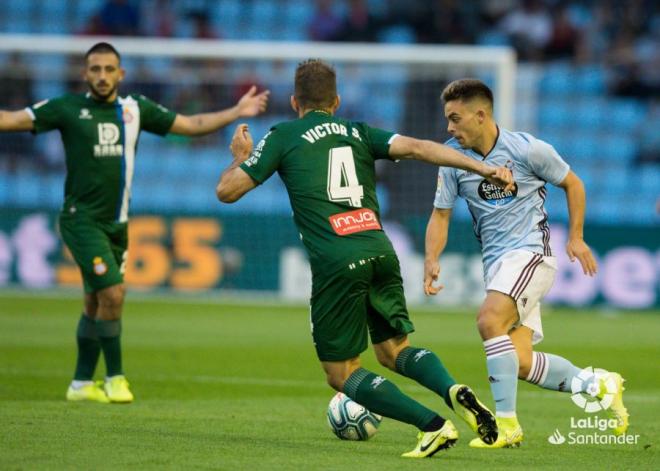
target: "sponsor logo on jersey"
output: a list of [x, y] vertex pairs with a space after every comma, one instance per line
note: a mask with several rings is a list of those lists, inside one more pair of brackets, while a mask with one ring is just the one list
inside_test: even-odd
[[261, 154], [266, 143], [266, 140], [273, 131], [270, 131], [262, 138], [254, 149], [250, 156], [245, 162], [245, 163], [249, 168], [257, 164], [261, 156]]
[[84, 119], [88, 120], [93, 118], [91, 114], [89, 109], [85, 108], [82, 108], [78, 117], [80, 119]]
[[478, 187], [478, 193], [481, 198], [488, 203], [494, 206], [501, 206], [510, 203], [517, 196], [518, 190], [517, 186], [511, 191], [505, 191], [501, 188], [491, 183], [484, 179], [480, 183]]
[[94, 157], [112, 157], [121, 156], [123, 153], [123, 145], [118, 143], [120, 136], [120, 131], [118, 126], [113, 123], [98, 123], [97, 127], [99, 144], [94, 145]]
[[93, 261], [93, 265], [94, 273], [99, 276], [101, 276], [107, 273], [107, 266], [101, 257], [96, 256], [98, 257], [94, 257]]
[[329, 217], [330, 224], [336, 234], [342, 236], [355, 233], [372, 230], [378, 230], [382, 228], [374, 211], [367, 208], [362, 208], [356, 210], [337, 214]]

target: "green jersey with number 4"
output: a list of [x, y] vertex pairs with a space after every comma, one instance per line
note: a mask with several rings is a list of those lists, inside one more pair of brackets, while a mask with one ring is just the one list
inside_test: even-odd
[[83, 214], [97, 221], [124, 222], [128, 221], [128, 211], [136, 150], [140, 131], [144, 130], [161, 135], [167, 134], [177, 114], [140, 95], [131, 95], [124, 98], [119, 97], [112, 103], [101, 102], [94, 99], [88, 94], [69, 94], [50, 100], [43, 101], [26, 109], [33, 119], [35, 134], [56, 129], [60, 130], [66, 156], [66, 167], [65, 200], [62, 210], [64, 214]]
[[277, 171], [286, 186], [292, 207], [295, 221], [309, 256], [312, 269], [334, 270], [346, 266], [363, 263], [370, 257], [393, 253], [392, 245], [382, 229], [375, 185], [375, 159], [389, 158], [388, 151], [394, 133], [370, 127], [363, 123], [345, 120], [321, 111], [311, 111], [301, 118], [275, 125], [257, 145], [248, 159], [240, 167], [258, 183], [262, 183]]

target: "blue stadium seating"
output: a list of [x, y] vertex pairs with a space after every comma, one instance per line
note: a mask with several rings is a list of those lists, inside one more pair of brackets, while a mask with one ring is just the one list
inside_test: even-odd
[[[657, 148], [657, 115], [646, 105], [633, 99], [611, 97], [607, 92], [607, 78], [601, 65], [575, 65], [563, 60], [539, 67], [540, 81], [522, 83], [526, 95], [538, 97], [538, 106], [516, 111], [516, 115], [539, 126], [532, 132], [554, 146], [584, 181], [589, 197], [588, 216], [592, 221], [653, 223], [660, 179], [660, 164], [635, 165], [640, 149]], [[135, 176], [133, 209], [168, 212], [182, 209], [205, 212], [212, 208], [218, 212], [249, 211], [260, 213], [290, 211], [288, 199], [278, 178], [270, 179], [261, 190], [235, 205], [216, 205], [212, 191], [217, 177], [230, 158], [226, 148], [233, 128], [219, 132], [220, 146], [191, 146], [185, 142], [163, 139], [144, 133], [141, 138]], [[315, 13], [315, 2], [307, 0], [224, 0], [217, 2], [202, 0], [183, 0], [171, 4], [181, 20], [176, 23], [176, 36], [189, 37], [193, 26], [185, 14], [194, 10], [207, 11], [213, 26], [221, 37], [231, 39], [271, 39], [301, 41], [307, 38], [307, 23]], [[407, 66], [379, 65], [376, 73], [365, 73], [366, 66], [339, 64], [338, 71], [345, 109], [354, 118], [392, 129], [400, 129], [404, 118]], [[68, 1], [64, 0], [5, 0], [0, 18], [2, 32], [64, 33], [83, 30], [105, 0]], [[43, 175], [20, 170], [16, 175], [0, 174], [0, 205], [58, 208], [61, 204], [63, 183], [61, 172]], [[65, 91], [63, 83], [47, 79], [52, 74], [57, 76], [70, 65], [65, 58], [40, 54], [31, 66], [50, 72], [36, 77], [33, 91], [36, 100], [59, 95]], [[276, 82], [272, 77], [291, 77], [296, 61], [285, 63], [285, 72], [267, 63], [233, 61], [231, 68], [232, 77], [257, 76]], [[381, 42], [404, 43], [414, 41], [414, 32], [404, 26], [392, 26], [381, 31], [379, 38]], [[273, 123], [292, 118], [292, 113], [248, 120], [255, 141], [262, 137]], [[146, 67], [156, 76], [169, 73], [175, 61], [164, 58], [150, 58], [145, 61]], [[548, 211], [565, 214], [565, 203], [562, 191], [549, 191]], [[508, 39], [496, 32], [479, 37], [480, 44], [507, 45]], [[364, 108], [361, 98], [366, 88], [376, 98]], [[265, 83], [282, 95], [291, 92], [288, 86]], [[572, 5], [570, 14], [577, 18], [585, 15], [580, 6]], [[124, 64], [131, 72], [139, 65], [131, 58], [126, 56]], [[461, 203], [456, 210], [458, 217], [471, 218]], [[346, 14], [346, 3], [335, 3], [337, 13]], [[138, 2], [144, 8], [153, 7], [155, 0]], [[382, 8], [384, 1], [370, 0], [370, 6]], [[38, 139], [36, 148], [43, 151], [47, 143]], [[7, 55], [2, 53], [0, 59], [4, 65]]]

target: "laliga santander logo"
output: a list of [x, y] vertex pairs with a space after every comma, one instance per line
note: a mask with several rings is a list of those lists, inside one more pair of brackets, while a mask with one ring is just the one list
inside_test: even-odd
[[[588, 413], [594, 413], [608, 409], [612, 402], [617, 391], [617, 386], [614, 380], [610, 376], [604, 384], [606, 390], [601, 394], [601, 378], [607, 374], [607, 371], [598, 368], [586, 367], [576, 376], [571, 380], [571, 399], [576, 405]], [[587, 395], [581, 394], [585, 390], [584, 383], [593, 378], [595, 379], [589, 385], [586, 390]]]

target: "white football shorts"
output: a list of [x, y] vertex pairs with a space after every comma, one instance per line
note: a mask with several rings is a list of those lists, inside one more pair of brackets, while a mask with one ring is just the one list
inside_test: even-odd
[[486, 277], [486, 290], [495, 290], [511, 296], [516, 303], [520, 320], [513, 327], [523, 325], [533, 330], [532, 344], [538, 344], [543, 338], [543, 334], [540, 307], [540, 301], [548, 292], [552, 286], [557, 268], [557, 262], [555, 257], [535, 253], [524, 250], [514, 250], [506, 253], [493, 264]]

